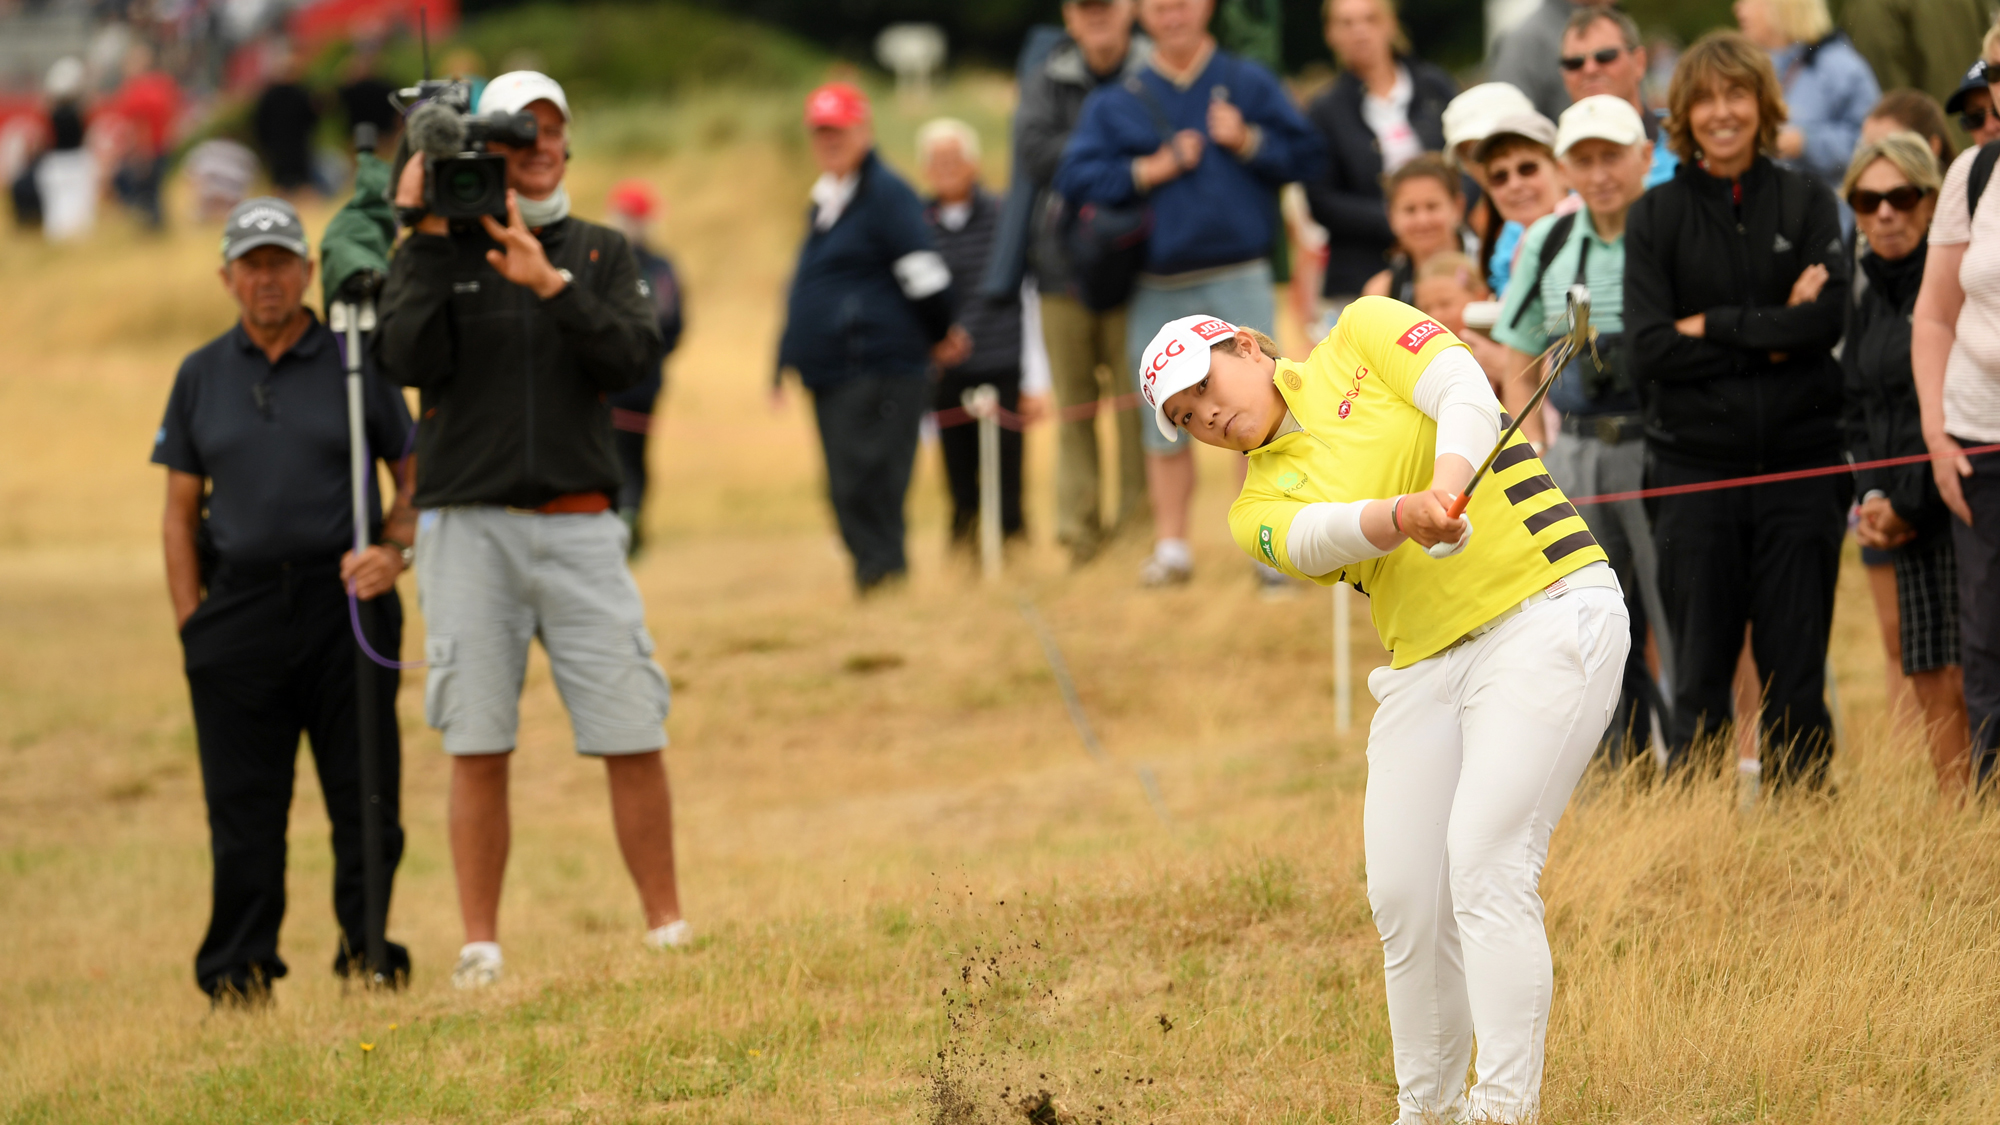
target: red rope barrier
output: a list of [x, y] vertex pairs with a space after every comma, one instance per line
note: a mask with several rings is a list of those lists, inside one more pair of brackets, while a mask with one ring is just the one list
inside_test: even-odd
[[[1588, 505], [1719, 490], [1834, 475], [1872, 469], [1915, 464], [1944, 458], [1929, 453], [1845, 464], [1638, 490], [1570, 499], [1573, 505]], [[2000, 443], [1961, 449], [1961, 455], [1971, 456], [2000, 452]]]

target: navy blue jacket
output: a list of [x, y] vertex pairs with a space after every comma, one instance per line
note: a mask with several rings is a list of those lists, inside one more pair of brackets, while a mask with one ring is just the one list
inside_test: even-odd
[[1322, 138], [1302, 117], [1277, 79], [1261, 65], [1217, 49], [1200, 75], [1183, 90], [1150, 66], [1123, 83], [1101, 87], [1089, 96], [1056, 175], [1055, 189], [1073, 203], [1128, 204], [1138, 196], [1131, 173], [1133, 159], [1156, 152], [1171, 133], [1190, 128], [1205, 135], [1211, 100], [1226, 96], [1263, 135], [1248, 161], [1210, 143], [1194, 169], [1148, 192], [1153, 222], [1144, 269], [1151, 274], [1173, 274], [1267, 257], [1279, 231], [1275, 189], [1288, 182], [1315, 180], [1327, 158]]
[[931, 366], [930, 347], [945, 336], [952, 322], [951, 292], [919, 284], [916, 297], [908, 296], [899, 272], [919, 281], [945, 270], [932, 242], [921, 203], [912, 189], [871, 152], [863, 163], [856, 192], [830, 230], [809, 229], [790, 287], [786, 322], [779, 349], [778, 368], [795, 367], [808, 389], [829, 386], [861, 375], [926, 377]]

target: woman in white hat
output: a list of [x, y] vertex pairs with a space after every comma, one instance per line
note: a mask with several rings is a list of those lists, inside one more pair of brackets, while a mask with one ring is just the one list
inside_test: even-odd
[[[1349, 306], [1336, 327], [1303, 364], [1278, 358], [1269, 339], [1211, 317], [1189, 317], [1164, 326], [1144, 354], [1141, 389], [1163, 435], [1184, 428], [1199, 441], [1248, 454], [1248, 478], [1229, 515], [1233, 534], [1246, 552], [1288, 574], [1326, 585], [1346, 581], [1369, 595], [1372, 618], [1393, 660], [1368, 680], [1379, 706], [1371, 727], [1364, 823], [1369, 899], [1383, 944], [1401, 1123], [1460, 1118], [1518, 1123], [1536, 1119], [1553, 980], [1538, 883], [1552, 832], [1607, 723], [1630, 640], [1627, 611], [1606, 557], [1525, 440], [1510, 440], [1458, 519], [1447, 511], [1501, 436], [1500, 408], [1470, 351], [1442, 326], [1401, 301], [1367, 296]], [[1464, 1088], [1476, 1035], [1478, 1083]]]

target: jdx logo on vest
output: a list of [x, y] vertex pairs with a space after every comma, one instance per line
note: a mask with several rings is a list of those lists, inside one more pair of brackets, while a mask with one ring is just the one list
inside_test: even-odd
[[1431, 320], [1427, 319], [1416, 324], [1403, 335], [1399, 342], [1402, 347], [1413, 354], [1419, 353], [1424, 345], [1434, 336], [1445, 331], [1442, 326]]

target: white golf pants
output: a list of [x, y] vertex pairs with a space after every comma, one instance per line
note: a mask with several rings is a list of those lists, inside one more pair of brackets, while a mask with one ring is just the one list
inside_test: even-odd
[[[1553, 831], [1608, 722], [1619, 694], [1630, 629], [1622, 594], [1614, 585], [1577, 588], [1537, 600], [1490, 631], [1402, 670], [1377, 669], [1368, 680], [1379, 706], [1370, 732], [1364, 825], [1368, 894], [1384, 950], [1386, 987], [1398, 1087], [1399, 1125], [1456, 1121], [1529, 1122], [1537, 1119], [1553, 970], [1538, 885]], [[1477, 1037], [1477, 1084], [1464, 1088]]]

